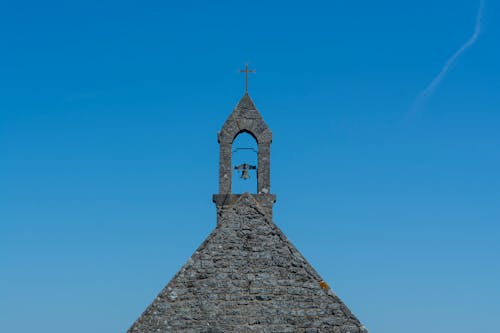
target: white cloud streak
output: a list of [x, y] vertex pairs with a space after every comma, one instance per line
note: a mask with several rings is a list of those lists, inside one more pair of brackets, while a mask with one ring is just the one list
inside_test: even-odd
[[479, 8], [477, 13], [475, 26], [473, 34], [446, 62], [439, 73], [424, 90], [420, 92], [413, 104], [412, 113], [414, 113], [419, 110], [422, 106], [435, 91], [438, 86], [442, 81], [450, 70], [452, 66], [461, 55], [476, 42], [478, 38], [481, 31], [481, 23], [483, 15], [484, 4], [484, 0], [480, 0]]

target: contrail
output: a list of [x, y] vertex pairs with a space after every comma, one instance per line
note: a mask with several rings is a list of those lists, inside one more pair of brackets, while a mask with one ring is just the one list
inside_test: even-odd
[[448, 59], [439, 73], [433, 80], [424, 90], [420, 92], [413, 104], [412, 111], [411, 113], [415, 113], [422, 105], [434, 92], [437, 87], [441, 82], [449, 71], [454, 62], [470, 47], [476, 42], [479, 36], [481, 29], [481, 24], [483, 13], [484, 4], [484, 0], [480, 0], [480, 4], [476, 18], [476, 21], [474, 31], [472, 35], [452, 56]]

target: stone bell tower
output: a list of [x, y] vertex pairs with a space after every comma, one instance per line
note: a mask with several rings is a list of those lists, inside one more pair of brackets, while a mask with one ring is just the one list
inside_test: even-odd
[[239, 199], [241, 194], [232, 194], [232, 174], [233, 170], [232, 161], [232, 149], [233, 142], [238, 135], [242, 133], [248, 133], [255, 139], [258, 145], [257, 188], [257, 193], [251, 194], [262, 208], [266, 209], [268, 214], [272, 215], [272, 206], [276, 199], [276, 195], [270, 194], [270, 147], [272, 140], [272, 134], [258, 110], [256, 108], [248, 93], [245, 93], [234, 110], [225, 122], [218, 134], [218, 140], [220, 149], [219, 172], [219, 194], [213, 195], [213, 200], [219, 211], [225, 206], [231, 205]]
[[[246, 92], [217, 135], [220, 146], [219, 193], [212, 196], [217, 208], [217, 226], [134, 323], [128, 331], [145, 333], [162, 332], [207, 333], [251, 332], [266, 333], [321, 333], [367, 333], [366, 329], [288, 239], [272, 219], [272, 208], [276, 198], [270, 191], [270, 149], [272, 134], [249, 96]], [[232, 194], [232, 145], [235, 138], [242, 132], [251, 134], [258, 144], [257, 193]]]

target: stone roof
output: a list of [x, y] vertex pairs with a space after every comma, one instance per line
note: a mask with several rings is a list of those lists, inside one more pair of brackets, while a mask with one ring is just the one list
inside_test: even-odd
[[243, 97], [242, 97], [233, 111], [226, 120], [219, 134], [219, 142], [232, 142], [237, 135], [242, 132], [247, 132], [254, 136], [258, 143], [271, 142], [272, 140], [272, 134], [260, 113], [256, 108], [251, 98], [247, 92]]
[[310, 332], [357, 333], [368, 332], [357, 319], [272, 221], [266, 209], [262, 208], [253, 195], [246, 193], [239, 196], [234, 203], [221, 207], [218, 211], [218, 225], [129, 330], [128, 333], [171, 332]]

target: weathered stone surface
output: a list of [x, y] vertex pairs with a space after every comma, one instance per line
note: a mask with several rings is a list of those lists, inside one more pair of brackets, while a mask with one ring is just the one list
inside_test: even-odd
[[[213, 194], [213, 202], [216, 204], [218, 216], [220, 216], [226, 207], [233, 205], [239, 200], [242, 194]], [[253, 194], [252, 197], [256, 200], [259, 205], [260, 209], [270, 218], [272, 218], [272, 211], [273, 205], [276, 200], [276, 195], [270, 194], [260, 193], [262, 194]], [[222, 220], [218, 219], [218, 223]]]
[[[221, 332], [241, 332], [362, 333], [368, 332], [321, 278], [272, 221], [272, 209], [277, 196], [270, 193], [270, 145], [272, 141], [272, 134], [248, 94], [245, 94], [227, 120], [218, 135], [220, 147], [219, 192], [212, 197], [217, 209], [217, 226], [214, 230], [128, 331], [129, 333], [176, 332], [196, 333]], [[232, 194], [232, 144], [235, 137], [242, 132], [250, 133], [258, 142], [257, 194]]]
[[328, 287], [316, 272], [272, 221], [268, 209], [261, 207], [258, 200], [266, 202], [264, 197], [257, 199], [255, 195], [246, 193], [233, 197], [224, 205], [218, 205], [218, 225], [203, 243], [128, 331], [145, 333], [158, 332], [309, 332], [357, 333], [367, 332], [357, 319], [334, 293]]
[[221, 154], [219, 172], [219, 193], [230, 194], [232, 189], [232, 168], [231, 164], [232, 154], [231, 150], [232, 144], [236, 136], [243, 132], [248, 133], [254, 137], [258, 144], [259, 148], [257, 175], [258, 180], [257, 189], [257, 193], [270, 193], [270, 145], [272, 141], [272, 133], [270, 130], [248, 94], [245, 94], [241, 99], [238, 104], [225, 122], [221, 130], [218, 134], [218, 140], [220, 144]]

